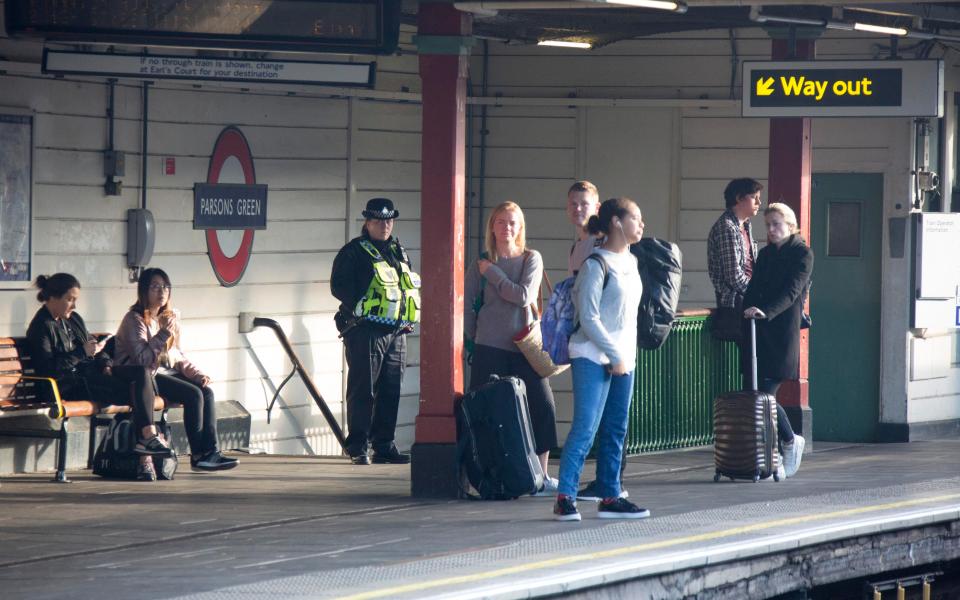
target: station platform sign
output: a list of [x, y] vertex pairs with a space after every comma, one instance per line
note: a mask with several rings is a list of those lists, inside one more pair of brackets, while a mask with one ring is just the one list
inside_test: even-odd
[[944, 66], [942, 60], [880, 60], [876, 61], [747, 61], [743, 62], [742, 89], [742, 117], [942, 117], [944, 113]]

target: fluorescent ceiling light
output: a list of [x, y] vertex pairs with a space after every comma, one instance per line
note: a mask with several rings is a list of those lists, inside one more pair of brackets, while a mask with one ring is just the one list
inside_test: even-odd
[[538, 46], [547, 46], [571, 48], [584, 49], [591, 49], [592, 44], [584, 42], [579, 42], [556, 40], [543, 40], [538, 42]]
[[909, 32], [904, 28], [894, 27], [889, 27], [855, 22], [853, 26], [854, 30], [893, 35], [904, 36]]
[[645, 8], [649, 8], [674, 11], [679, 9], [681, 5], [679, 2], [664, 0], [605, 0], [605, 3], [622, 5]]

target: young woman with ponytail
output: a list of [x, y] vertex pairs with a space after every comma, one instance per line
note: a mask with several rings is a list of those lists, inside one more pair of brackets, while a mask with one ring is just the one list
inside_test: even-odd
[[636, 258], [629, 251], [629, 245], [641, 240], [644, 225], [639, 207], [629, 198], [614, 198], [604, 202], [596, 215], [590, 217], [586, 227], [592, 235], [602, 235], [603, 243], [581, 264], [573, 290], [575, 320], [580, 326], [570, 337], [569, 350], [573, 383], [574, 411], [571, 428], [564, 445], [561, 459], [557, 500], [554, 509], [554, 519], [562, 521], [580, 521], [581, 517], [575, 500], [584, 461], [597, 436], [597, 474], [595, 487], [601, 499], [598, 509], [599, 518], [641, 518], [649, 516], [648, 511], [620, 496], [620, 465], [632, 393], [636, 356], [636, 320], [642, 289]]

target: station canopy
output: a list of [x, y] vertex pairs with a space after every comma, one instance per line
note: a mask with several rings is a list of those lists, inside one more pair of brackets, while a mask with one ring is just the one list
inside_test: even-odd
[[[586, 43], [595, 49], [618, 41], [661, 34], [718, 29], [751, 28], [813, 28], [863, 31], [960, 45], [960, 2], [913, 2], [838, 0], [811, 3], [783, 0], [691, 0], [674, 2], [655, 0], [504, 0], [496, 1], [450, 2], [459, 9], [474, 14], [474, 36], [517, 44], [534, 44], [547, 40], [554, 40]], [[403, 17], [406, 22], [415, 24], [418, 1], [403, 0]]]

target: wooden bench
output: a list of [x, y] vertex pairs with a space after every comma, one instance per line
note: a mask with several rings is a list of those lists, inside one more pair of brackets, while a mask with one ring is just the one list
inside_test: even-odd
[[[90, 417], [90, 425], [87, 468], [91, 468], [95, 449], [97, 426], [109, 424], [111, 419], [102, 416], [133, 412], [129, 404], [103, 404], [84, 398], [63, 398], [54, 379], [35, 376], [32, 368], [29, 347], [25, 337], [0, 338], [0, 436], [58, 439], [55, 482], [69, 482], [65, 472], [68, 433], [66, 423], [70, 417]], [[46, 414], [49, 418], [60, 422], [60, 429], [21, 429], [3, 428], [2, 417], [14, 414]], [[158, 425], [169, 439], [169, 429], [167, 421], [167, 410], [175, 405], [157, 396], [153, 410], [162, 412]]]

